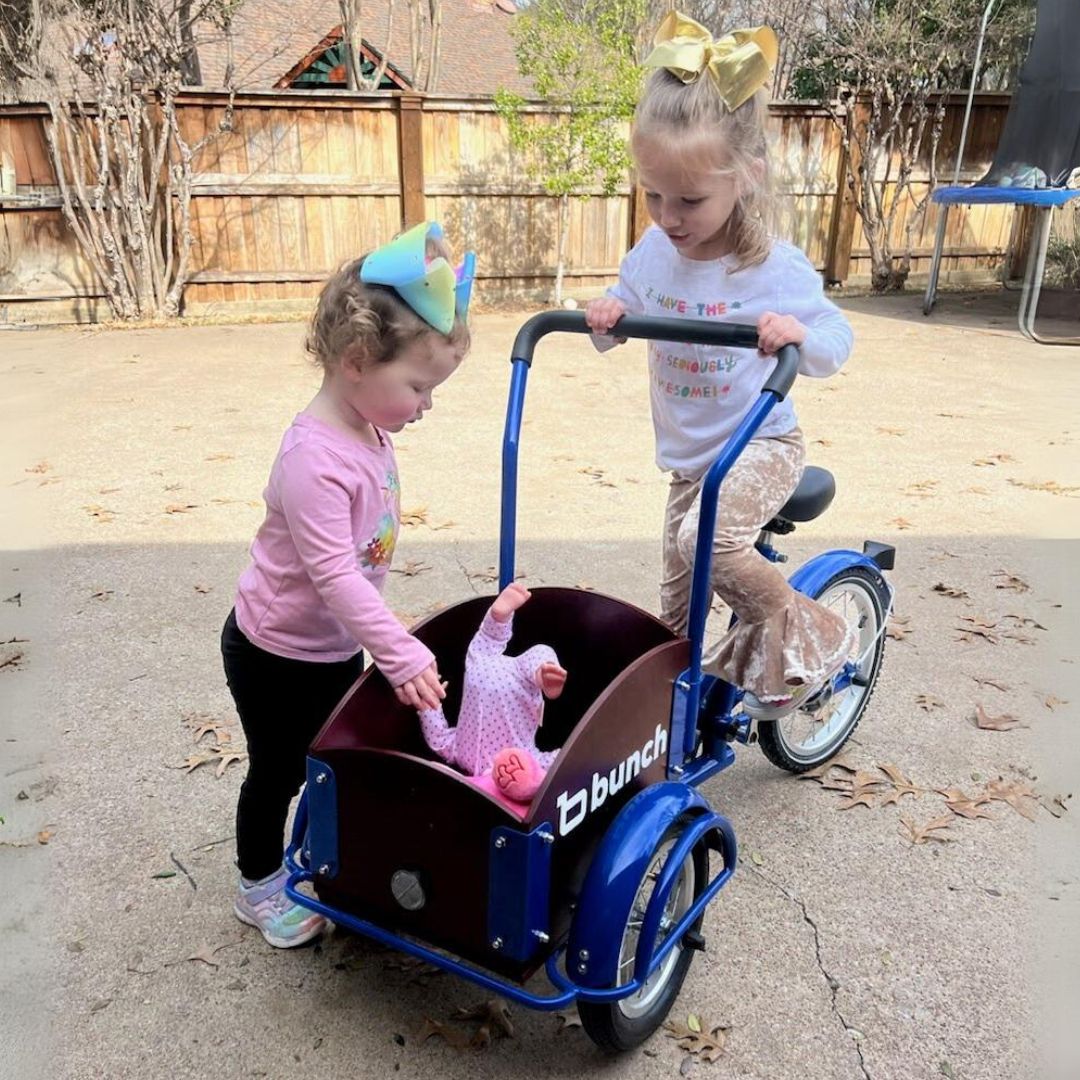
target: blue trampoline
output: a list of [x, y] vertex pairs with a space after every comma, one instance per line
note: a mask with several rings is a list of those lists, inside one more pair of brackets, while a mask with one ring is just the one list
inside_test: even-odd
[[[1080, 338], [1045, 338], [1035, 331], [1035, 321], [1043, 280], [1054, 210], [1080, 197], [1080, 189], [1064, 186], [1075, 179], [1080, 160], [1080, 53], [1074, 45], [1080, 38], [1080, 3], [1075, 0], [1039, 0], [1035, 34], [1015, 92], [993, 164], [987, 174], [974, 186], [957, 186], [963, 156], [985, 29], [999, 0], [989, 0], [984, 13], [952, 186], [937, 190], [932, 199], [941, 206], [923, 312], [929, 316], [935, 302], [949, 211], [952, 205], [1003, 204], [1034, 207], [1037, 215], [1035, 234], [1030, 245], [1018, 316], [1019, 329], [1031, 340], [1045, 344], [1080, 344]], [[1026, 172], [1039, 187], [1013, 186], [1017, 173]]]

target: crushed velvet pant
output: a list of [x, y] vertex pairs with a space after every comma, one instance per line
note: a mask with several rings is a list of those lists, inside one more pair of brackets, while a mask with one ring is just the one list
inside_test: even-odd
[[[739, 619], [719, 644], [708, 665], [724, 679], [752, 693], [763, 702], [785, 699], [794, 687], [821, 682], [847, 657], [854, 644], [854, 630], [838, 615], [792, 589], [779, 569], [753, 548], [761, 528], [772, 519], [794, 491], [804, 468], [804, 442], [799, 428], [785, 436], [751, 440], [720, 487], [710, 578], [713, 589]], [[670, 486], [665, 520], [661, 590], [661, 619], [677, 633], [687, 633], [690, 590], [698, 527], [702, 478], [691, 480], [674, 474]]]

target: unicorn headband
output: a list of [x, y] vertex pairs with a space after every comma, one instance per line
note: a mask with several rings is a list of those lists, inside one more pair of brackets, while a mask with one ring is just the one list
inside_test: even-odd
[[694, 82], [706, 70], [728, 109], [734, 111], [768, 83], [778, 57], [778, 41], [773, 29], [764, 26], [748, 29], [738, 29], [719, 39], [714, 39], [704, 26], [680, 12], [671, 11], [661, 23], [654, 38], [654, 49], [644, 61], [644, 67], [663, 67], [686, 84]]
[[429, 238], [441, 241], [444, 231], [436, 222], [425, 222], [406, 231], [365, 258], [360, 270], [360, 280], [365, 283], [391, 287], [413, 311], [440, 333], [450, 334], [456, 315], [466, 319], [475, 273], [475, 253], [467, 252], [462, 263], [455, 271], [442, 256], [427, 258], [427, 242]]

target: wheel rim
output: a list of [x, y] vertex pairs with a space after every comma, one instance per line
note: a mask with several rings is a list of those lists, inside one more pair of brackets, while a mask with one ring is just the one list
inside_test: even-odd
[[855, 640], [847, 659], [867, 681], [868, 685], [859, 686], [851, 682], [840, 692], [817, 695], [812, 703], [777, 721], [778, 734], [790, 756], [797, 761], [817, 761], [829, 757], [844, 741], [856, 722], [869, 691], [881, 648], [881, 611], [875, 595], [867, 584], [854, 578], [837, 582], [815, 599], [825, 607], [839, 614], [855, 631]]
[[[654, 854], [635, 896], [623, 935], [619, 958], [616, 985], [621, 986], [632, 981], [641, 928], [649, 902], [668, 855], [676, 842], [672, 839], [661, 845]], [[663, 992], [682, 955], [683, 947], [681, 943], [674, 946], [659, 966], [636, 993], [617, 1002], [618, 1008], [628, 1019], [636, 1019], [649, 1011]], [[692, 852], [684, 860], [678, 876], [669, 894], [660, 923], [656, 944], [657, 950], [692, 905], [696, 883], [696, 871]]]

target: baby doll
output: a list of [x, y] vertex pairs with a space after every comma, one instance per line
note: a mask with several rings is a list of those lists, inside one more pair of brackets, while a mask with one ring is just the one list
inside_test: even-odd
[[468, 774], [481, 788], [516, 803], [529, 802], [558, 751], [542, 752], [535, 747], [535, 732], [542, 723], [544, 699], [558, 698], [568, 677], [551, 647], [537, 644], [515, 658], [503, 655], [512, 634], [513, 613], [531, 598], [529, 590], [516, 582], [503, 590], [492, 604], [467, 651], [462, 699], [457, 727], [449, 728], [441, 707], [419, 710], [424, 738], [433, 751]]

